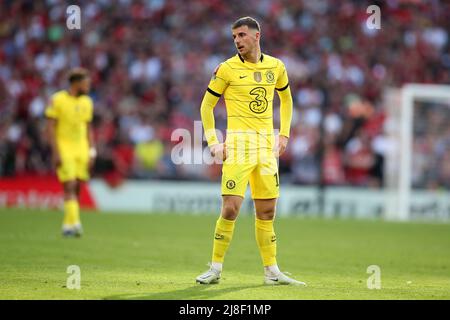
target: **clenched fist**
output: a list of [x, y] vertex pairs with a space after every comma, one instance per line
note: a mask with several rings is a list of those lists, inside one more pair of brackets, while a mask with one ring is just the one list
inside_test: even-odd
[[217, 159], [224, 161], [227, 157], [226, 145], [223, 143], [219, 143], [221, 144], [217, 144], [210, 146], [210, 148], [211, 156]]

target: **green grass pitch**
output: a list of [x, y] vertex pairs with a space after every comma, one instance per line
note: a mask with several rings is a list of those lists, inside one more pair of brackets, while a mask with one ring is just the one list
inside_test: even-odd
[[[382, 299], [450, 299], [450, 224], [391, 223], [376, 221], [332, 220], [297, 218], [280, 218], [275, 222], [278, 241], [278, 261], [281, 269], [308, 283], [308, 287], [263, 287], [262, 267], [254, 236], [254, 223], [252, 216], [241, 216], [238, 220], [233, 241], [227, 255], [220, 284], [208, 286], [195, 284], [194, 278], [206, 269], [211, 254], [213, 229], [216, 217], [212, 215], [127, 214], [82, 213], [85, 235], [80, 239], [63, 239], [59, 234], [62, 215], [58, 212], [21, 209], [0, 209], [0, 299]], [[68, 265], [78, 265], [81, 269], [81, 290], [71, 290], [66, 287]], [[368, 265], [378, 265], [381, 269], [381, 289], [367, 289]]]

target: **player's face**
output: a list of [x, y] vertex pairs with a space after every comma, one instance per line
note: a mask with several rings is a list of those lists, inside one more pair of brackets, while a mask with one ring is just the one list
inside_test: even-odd
[[249, 26], [242, 26], [232, 30], [232, 34], [234, 41], [234, 43], [240, 55], [245, 56], [254, 50], [257, 45], [259, 38], [259, 32], [255, 30], [247, 28]]
[[78, 87], [78, 93], [81, 95], [88, 94], [90, 90], [90, 86], [91, 82], [89, 77], [87, 77], [80, 81], [79, 80]]

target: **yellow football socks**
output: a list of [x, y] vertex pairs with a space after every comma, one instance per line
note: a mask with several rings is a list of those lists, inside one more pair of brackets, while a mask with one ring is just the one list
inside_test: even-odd
[[[273, 226], [274, 220], [261, 220], [256, 218], [255, 223], [255, 229], [256, 239], [264, 266], [269, 266], [276, 265], [276, 237]], [[219, 217], [216, 224], [213, 251], [212, 262], [219, 263], [223, 263], [226, 252], [230, 244], [233, 234], [235, 223], [235, 221], [229, 220]]]
[[64, 203], [64, 217], [63, 222], [64, 226], [73, 226], [80, 223], [79, 209], [79, 205], [77, 200], [65, 200]]
[[276, 237], [273, 224], [275, 220], [261, 220], [256, 217], [255, 224], [255, 231], [256, 239], [259, 249], [264, 266], [271, 266], [277, 264], [276, 259]]
[[229, 220], [225, 219], [220, 216], [216, 223], [212, 259], [212, 263], [223, 263], [226, 252], [230, 244], [233, 234], [235, 224], [235, 220]]

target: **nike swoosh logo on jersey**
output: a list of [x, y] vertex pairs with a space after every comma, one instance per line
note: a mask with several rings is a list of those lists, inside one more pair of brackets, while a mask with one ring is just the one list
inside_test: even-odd
[[246, 75], [244, 76], [240, 76], [240, 79], [244, 79], [242, 78], [248, 77]]

